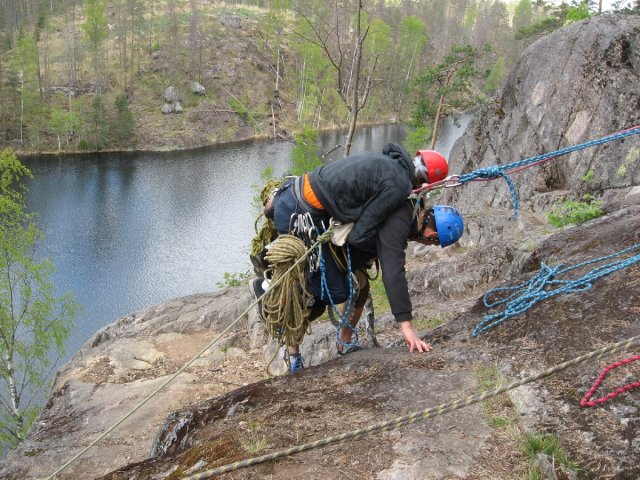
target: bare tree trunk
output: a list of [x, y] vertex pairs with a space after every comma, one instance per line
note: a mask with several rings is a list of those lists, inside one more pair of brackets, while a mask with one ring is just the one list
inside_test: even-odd
[[357, 123], [357, 117], [360, 109], [359, 88], [360, 71], [362, 54], [362, 48], [364, 40], [361, 36], [361, 15], [363, 7], [363, 1], [359, 0], [358, 5], [358, 10], [356, 22], [356, 48], [354, 54], [355, 63], [353, 71], [353, 76], [354, 80], [353, 85], [353, 90], [350, 104], [351, 114], [351, 119], [348, 133], [345, 140], [344, 153], [345, 157], [349, 155], [353, 137]]
[[[439, 130], [440, 121], [445, 98], [445, 94], [443, 92], [439, 99], [438, 105], [434, 121], [434, 125], [432, 134], [431, 149], [434, 150]], [[445, 78], [444, 87], [448, 87], [452, 78], [454, 71], [448, 71]]]

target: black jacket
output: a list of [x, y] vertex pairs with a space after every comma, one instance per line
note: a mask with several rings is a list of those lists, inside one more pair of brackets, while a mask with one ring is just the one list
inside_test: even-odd
[[342, 223], [354, 222], [354, 226], [348, 238], [349, 244], [360, 249], [371, 252], [375, 251], [376, 232], [378, 228], [409, 196], [415, 179], [412, 159], [401, 145], [390, 143], [384, 147], [382, 154], [369, 152], [350, 156], [327, 165], [318, 167], [309, 173], [309, 182], [314, 192], [329, 214]]
[[[412, 306], [409, 292], [405, 266], [406, 258], [406, 251], [409, 237], [417, 232], [413, 220], [413, 208], [410, 201], [406, 201], [398, 208], [391, 213], [377, 230], [376, 239], [376, 254], [379, 259], [383, 282], [394, 318], [398, 322], [412, 319]], [[353, 269], [356, 270], [365, 264], [370, 255], [356, 249], [351, 252]]]

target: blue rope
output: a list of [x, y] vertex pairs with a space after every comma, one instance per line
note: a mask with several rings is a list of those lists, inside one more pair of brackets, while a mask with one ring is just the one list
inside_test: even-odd
[[[573, 280], [558, 280], [557, 277], [572, 270], [599, 262], [602, 262], [640, 248], [640, 243], [621, 251], [565, 268], [560, 263], [555, 267], [550, 267], [543, 263], [538, 273], [528, 281], [512, 287], [501, 287], [490, 290], [485, 294], [483, 299], [485, 306], [489, 308], [505, 304], [504, 310], [495, 314], [485, 315], [482, 321], [477, 324], [472, 332], [472, 336], [477, 336], [513, 317], [521, 314], [540, 301], [562, 293], [582, 292], [591, 288], [595, 280], [640, 261], [640, 254], [623, 260], [619, 260], [597, 267], [580, 278]], [[498, 292], [508, 292], [513, 290], [513, 293], [505, 298], [493, 302], [489, 299]], [[557, 285], [558, 287], [552, 290], [543, 290], [548, 285]]]
[[[359, 339], [359, 335], [356, 329], [352, 326], [348, 320], [354, 299], [354, 292], [351, 265], [350, 249], [347, 243], [346, 247], [348, 271], [349, 296], [347, 301], [347, 305], [343, 314], [340, 314], [331, 296], [326, 279], [326, 267], [322, 250], [320, 245], [318, 246], [319, 250], [319, 264], [321, 275], [321, 299], [324, 300], [326, 295], [330, 303], [330, 306], [340, 320], [336, 330], [336, 336], [338, 344], [342, 346], [344, 351], [357, 344]], [[340, 337], [340, 332], [345, 326], [351, 330], [353, 335], [351, 341], [347, 342], [342, 341]]]
[[605, 137], [569, 147], [503, 165], [496, 165], [478, 169], [470, 173], [461, 175], [458, 180], [461, 184], [478, 179], [495, 179], [500, 177], [504, 178], [507, 183], [511, 196], [514, 207], [514, 216], [517, 217], [519, 205], [518, 193], [513, 182], [508, 175], [510, 170], [526, 166], [576, 151], [599, 145], [640, 133], [640, 126], [626, 130]]

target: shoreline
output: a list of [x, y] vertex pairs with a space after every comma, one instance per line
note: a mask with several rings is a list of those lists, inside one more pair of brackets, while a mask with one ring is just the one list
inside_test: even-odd
[[[32, 151], [24, 151], [18, 150], [11, 146], [1, 147], [12, 149], [18, 158], [77, 156], [86, 155], [115, 154], [166, 153], [195, 151], [212, 147], [261, 140], [271, 140], [275, 142], [282, 142], [295, 143], [294, 136], [301, 132], [297, 131], [291, 134], [291, 139], [281, 138], [273, 138], [267, 135], [261, 134], [255, 135], [222, 142], [210, 143], [188, 147], [158, 148], [107, 149], [101, 150], [80, 150], [42, 151], [38, 152]], [[363, 128], [389, 124], [390, 125], [402, 124], [402, 122], [395, 120], [396, 121], [368, 122], [358, 124], [356, 130]], [[319, 134], [344, 130], [349, 127], [325, 127], [318, 130]]]

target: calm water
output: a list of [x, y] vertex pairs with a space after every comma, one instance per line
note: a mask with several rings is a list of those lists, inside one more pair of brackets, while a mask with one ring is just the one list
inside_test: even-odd
[[[22, 159], [35, 176], [29, 185], [27, 203], [30, 210], [37, 213], [39, 228], [45, 235], [41, 253], [53, 261], [57, 269], [53, 279], [59, 294], [70, 291], [83, 306], [67, 348], [69, 358], [100, 328], [120, 317], [147, 306], [178, 297], [216, 289], [225, 272], [240, 273], [249, 270], [248, 252], [256, 213], [252, 204], [261, 173], [270, 165], [278, 176], [289, 169], [291, 144], [282, 142], [252, 141], [185, 152], [93, 155]], [[361, 129], [354, 141], [352, 153], [367, 150], [379, 151], [388, 141], [402, 142], [405, 133], [398, 124]], [[462, 130], [449, 123], [444, 127], [439, 150], [446, 154]], [[324, 152], [344, 140], [339, 132], [323, 137], [319, 151]], [[341, 158], [341, 151], [336, 151], [329, 158]]]

